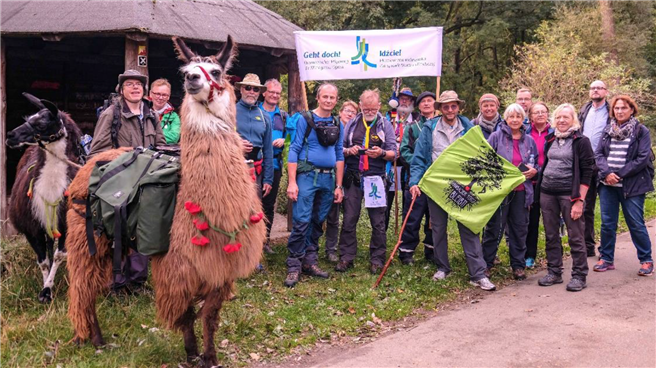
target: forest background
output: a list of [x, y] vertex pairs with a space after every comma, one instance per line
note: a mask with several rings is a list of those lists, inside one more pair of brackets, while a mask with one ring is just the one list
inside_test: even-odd
[[[424, 2], [418, 1], [257, 1], [261, 5], [277, 13], [306, 30], [348, 30], [391, 29], [436, 26], [443, 27], [443, 60], [441, 90], [454, 89], [467, 103], [463, 115], [474, 118], [478, 112], [477, 100], [483, 93], [493, 93], [501, 97], [503, 108], [514, 101], [516, 88], [525, 87], [532, 89], [534, 101], [542, 100], [552, 108], [564, 102], [572, 103], [577, 108], [589, 100], [588, 85], [599, 78], [608, 84], [609, 97], [620, 92], [632, 94], [642, 110], [640, 121], [656, 130], [656, 87], [653, 82], [656, 75], [656, 1], [608, 1], [579, 2], [493, 1]], [[392, 79], [335, 81], [340, 89], [340, 100], [358, 100], [359, 93], [368, 88], [380, 89], [384, 110], [391, 93]], [[436, 79], [432, 77], [404, 78], [403, 83], [416, 93], [436, 90]], [[309, 107], [315, 107], [314, 91], [320, 81], [306, 82]]]

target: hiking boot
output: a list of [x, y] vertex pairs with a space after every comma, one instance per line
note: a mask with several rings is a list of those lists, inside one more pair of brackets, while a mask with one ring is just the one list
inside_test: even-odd
[[548, 274], [538, 280], [538, 284], [541, 286], [551, 286], [555, 284], [558, 284], [563, 283], [562, 277], [559, 275], [554, 274], [549, 272]]
[[595, 257], [596, 255], [594, 247], [590, 248], [588, 248], [587, 251], [587, 257]]
[[353, 262], [339, 261], [337, 265], [335, 267], [335, 271], [340, 272], [346, 272], [347, 270], [348, 269], [353, 268]]
[[264, 253], [269, 254], [275, 254], [275, 252], [272, 247], [269, 241], [267, 241], [264, 245], [263, 249]]
[[308, 266], [303, 266], [302, 269], [303, 274], [305, 274], [310, 276], [322, 278], [326, 279], [329, 278], [329, 273], [320, 269], [315, 263], [314, 265]]
[[404, 258], [406, 259], [401, 259], [401, 261], [402, 265], [406, 265], [411, 266], [415, 263], [413, 258]]
[[526, 275], [523, 269], [517, 269], [513, 270], [513, 278], [516, 280], [524, 280], [526, 279]]
[[566, 288], [567, 291], [577, 292], [582, 290], [587, 286], [585, 280], [581, 279], [583, 278], [573, 277], [567, 285]]
[[597, 264], [592, 269], [596, 272], [604, 272], [608, 270], [615, 270], [615, 267], [613, 263], [605, 261], [606, 260], [599, 260]]
[[335, 253], [328, 253], [327, 257], [328, 261], [332, 263], [336, 263], [339, 262], [339, 256]]
[[535, 266], [535, 259], [533, 258], [528, 258], [525, 260], [525, 264], [526, 268], [531, 269]]
[[653, 263], [654, 262], [645, 262], [643, 263], [642, 263], [641, 267], [638, 272], [638, 275], [643, 276], [649, 276], [653, 275], [654, 268]]
[[496, 289], [496, 287], [492, 282], [491, 284], [490, 280], [486, 277], [483, 278], [476, 281], [470, 281], [470, 284], [480, 287], [483, 290], [488, 291], [492, 291]]
[[441, 270], [438, 270], [433, 276], [433, 280], [436, 281], [440, 281], [446, 279], [448, 276], [449, 275], [445, 272]]
[[371, 264], [369, 269], [371, 274], [375, 274], [373, 275], [379, 274], [382, 269], [382, 266], [377, 264]]
[[299, 272], [289, 272], [284, 282], [284, 286], [289, 287], [287, 288], [292, 288], [298, 283], [300, 279], [300, 275]]
[[501, 262], [498, 256], [495, 256], [495, 258], [493, 262], [494, 265], [498, 265], [502, 263]]

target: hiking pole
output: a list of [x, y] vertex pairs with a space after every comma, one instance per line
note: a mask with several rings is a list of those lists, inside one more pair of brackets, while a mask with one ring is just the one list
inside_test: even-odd
[[378, 286], [385, 274], [394, 257], [397, 250], [401, 243], [401, 238], [411, 212], [416, 199], [416, 197], [412, 199], [400, 231], [398, 240], [388, 260], [382, 270], [377, 280], [371, 289], [375, 289]]

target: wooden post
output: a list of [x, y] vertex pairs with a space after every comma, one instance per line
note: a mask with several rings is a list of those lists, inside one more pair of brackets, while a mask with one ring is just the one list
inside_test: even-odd
[[149, 75], [148, 70], [149, 57], [148, 46], [148, 35], [143, 33], [127, 33], [125, 40], [125, 57], [124, 62], [125, 66], [125, 70], [129, 69], [133, 69], [147, 76]]
[[[304, 93], [304, 87], [300, 80], [300, 76], [297, 61], [296, 54], [292, 54], [288, 56], [288, 113], [291, 115], [304, 109], [307, 104], [307, 100], [303, 101]], [[292, 219], [293, 206], [291, 200], [288, 200], [287, 205], [287, 231], [291, 232], [293, 224]], [[282, 189], [286, 191], [286, 188]]]
[[0, 175], [0, 236], [4, 237], [8, 235], [7, 232], [9, 225], [7, 199], [8, 192], [7, 189], [7, 161], [6, 150], [7, 148], [5, 144], [6, 138], [6, 66], [6, 48], [4, 40], [3, 38], [0, 42], [0, 168], [1, 166]]

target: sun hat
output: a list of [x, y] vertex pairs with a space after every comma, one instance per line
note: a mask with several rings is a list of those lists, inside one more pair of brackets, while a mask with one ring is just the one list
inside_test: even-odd
[[265, 92], [268, 88], [260, 83], [260, 79], [257, 75], [252, 73], [247, 73], [249, 74], [246, 74], [242, 81], [238, 82], [235, 84], [237, 88], [241, 88], [243, 86], [247, 86], [258, 87], [260, 88], [260, 92]]
[[123, 73], [118, 76], [118, 83], [115, 89], [116, 92], [120, 92], [123, 84], [126, 80], [131, 79], [140, 81], [143, 85], [144, 93], [147, 93], [148, 85], [148, 77], [136, 70], [132, 69], [128, 69]]
[[456, 92], [451, 90], [446, 90], [448, 91], [445, 91], [440, 95], [439, 100], [435, 102], [435, 107], [436, 109], [440, 109], [441, 104], [446, 103], [457, 101], [461, 110], [464, 107], [465, 101], [459, 99], [457, 94]]

